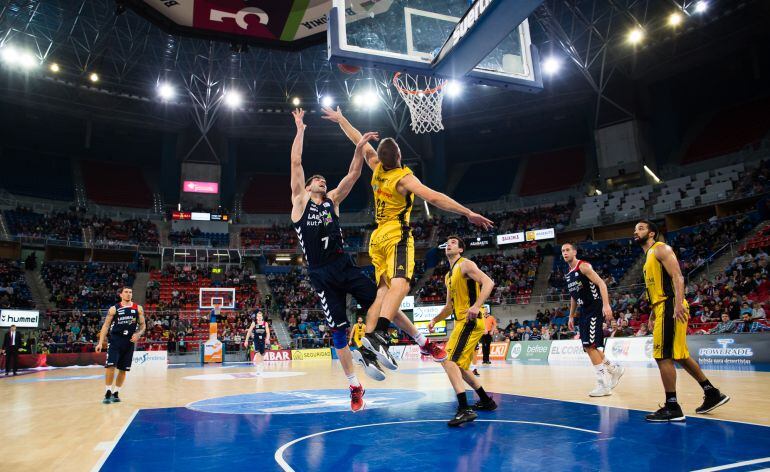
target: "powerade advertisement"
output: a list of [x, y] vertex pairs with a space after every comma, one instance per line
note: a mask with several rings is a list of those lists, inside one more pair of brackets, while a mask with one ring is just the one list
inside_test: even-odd
[[691, 356], [702, 366], [706, 368], [713, 367], [742, 367], [755, 366], [759, 364], [766, 364], [770, 362], [770, 335], [763, 333], [753, 333], [749, 334], [735, 334], [703, 336], [688, 336], [688, 344]]

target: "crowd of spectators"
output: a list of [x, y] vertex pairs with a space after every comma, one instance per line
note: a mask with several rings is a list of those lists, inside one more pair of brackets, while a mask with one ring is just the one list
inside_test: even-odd
[[50, 301], [54, 303], [57, 308], [77, 308], [81, 310], [96, 309], [104, 309], [118, 301], [118, 291], [124, 286], [132, 286], [135, 275], [135, 268], [124, 264], [96, 263], [47, 262], [42, 265], [41, 274], [51, 296]]
[[719, 219], [715, 217], [702, 224], [672, 232], [666, 238], [667, 242], [677, 253], [682, 271], [685, 275], [702, 266], [705, 261], [719, 249], [727, 244], [735, 242], [746, 236], [756, 225], [756, 216], [750, 214], [740, 215], [741, 216]]
[[297, 240], [296, 233], [291, 225], [274, 225], [270, 228], [258, 227], [247, 227], [241, 228], [240, 237], [242, 247], [247, 248], [280, 249], [291, 249], [297, 247]]
[[159, 244], [159, 233], [157, 227], [152, 221], [144, 219], [130, 219], [119, 221], [110, 218], [87, 215], [82, 209], [73, 207], [66, 211], [53, 212], [49, 214], [38, 213], [28, 208], [21, 207], [9, 210], [4, 210], [4, 215], [9, 227], [9, 232], [14, 235], [24, 237], [46, 238], [65, 241], [83, 241], [85, 229], [90, 229], [92, 233], [92, 238], [94, 242], [107, 245], [126, 244], [138, 244], [155, 246]]
[[6, 259], [0, 259], [0, 308], [29, 308], [33, 307], [32, 297], [21, 265], [18, 261], [14, 261]]
[[[539, 252], [532, 250], [523, 250], [514, 255], [506, 255], [499, 253], [490, 253], [471, 257], [481, 270], [491, 277], [495, 283], [495, 288], [489, 299], [490, 303], [528, 303], [540, 260]], [[444, 259], [436, 267], [433, 273], [417, 293], [417, 300], [422, 303], [445, 303], [446, 289], [444, 282], [444, 278], [449, 268], [448, 262]]]

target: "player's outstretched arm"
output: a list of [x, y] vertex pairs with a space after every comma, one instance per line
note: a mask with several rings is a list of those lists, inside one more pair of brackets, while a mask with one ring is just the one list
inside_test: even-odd
[[450, 197], [442, 193], [429, 188], [420, 182], [415, 176], [410, 174], [403, 177], [399, 182], [399, 186], [416, 195], [431, 204], [443, 210], [464, 216], [472, 223], [485, 229], [489, 229], [494, 226], [493, 222], [480, 214], [476, 213], [462, 205]]
[[609, 300], [610, 300], [606, 283], [604, 281], [593, 269], [589, 263], [584, 262], [580, 264], [579, 271], [598, 287], [601, 295], [603, 304], [602, 311], [606, 321], [609, 323], [614, 319]]
[[[352, 126], [352, 125], [342, 113], [338, 106], [335, 110], [329, 107], [325, 107], [321, 109], [323, 114], [322, 118], [338, 124], [346, 135], [355, 146], [359, 143], [362, 137], [362, 133]], [[376, 151], [372, 145], [367, 142], [363, 150], [366, 163], [373, 171], [379, 162]]]
[[304, 170], [302, 166], [302, 155], [303, 149], [304, 133], [306, 126], [303, 121], [305, 112], [301, 109], [296, 109], [292, 112], [297, 130], [291, 149], [291, 159], [290, 172], [291, 180], [292, 200], [304, 194], [305, 189], [304, 185], [305, 181]]
[[95, 350], [97, 352], [101, 352], [103, 344], [106, 338], [108, 328], [112, 323], [114, 317], [116, 313], [115, 307], [111, 307], [108, 312], [102, 327], [99, 334], [99, 338]]
[[481, 285], [480, 293], [478, 295], [475, 302], [468, 310], [468, 317], [472, 320], [477, 318], [481, 308], [488, 298], [491, 295], [495, 285], [493, 280], [489, 276], [479, 269], [473, 261], [467, 260], [462, 263], [461, 270], [463, 275], [473, 280]]
[[328, 197], [334, 202], [337, 209], [343, 200], [348, 196], [354, 185], [360, 177], [364, 160], [364, 147], [368, 144], [370, 140], [379, 140], [378, 133], [374, 132], [368, 132], [363, 135], [361, 139], [357, 144], [356, 149], [347, 174], [340, 182], [337, 187], [328, 194]]
[[137, 331], [133, 334], [131, 338], [131, 342], [135, 343], [143, 336], [146, 331], [146, 322], [143, 309], [140, 305], [138, 308], [138, 324], [139, 326]]

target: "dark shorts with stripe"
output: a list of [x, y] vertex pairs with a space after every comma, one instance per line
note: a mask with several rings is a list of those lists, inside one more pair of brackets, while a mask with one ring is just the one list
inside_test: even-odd
[[349, 326], [346, 307], [346, 294], [352, 295], [365, 311], [369, 309], [376, 297], [377, 288], [371, 278], [364, 273], [362, 269], [355, 265], [350, 255], [344, 255], [336, 260], [320, 267], [308, 268], [308, 273], [311, 284], [320, 298], [321, 307], [324, 312], [327, 323], [332, 329], [340, 329]]
[[264, 355], [266, 349], [265, 340], [264, 338], [255, 338], [254, 341], [254, 346], [255, 352], [259, 353], [260, 355]]
[[484, 320], [478, 317], [475, 321], [469, 321], [465, 320], [456, 322], [446, 346], [446, 350], [448, 359], [455, 363], [462, 369], [467, 370], [470, 366], [476, 353], [476, 347], [485, 331]]
[[586, 309], [582, 310], [579, 320], [579, 332], [581, 342], [584, 348], [589, 347], [604, 347], [603, 318], [600, 305], [598, 308]]
[[111, 335], [110, 338], [107, 351], [107, 359], [105, 367], [115, 367], [119, 370], [130, 371], [134, 350], [134, 343], [131, 342], [129, 337], [115, 335]]

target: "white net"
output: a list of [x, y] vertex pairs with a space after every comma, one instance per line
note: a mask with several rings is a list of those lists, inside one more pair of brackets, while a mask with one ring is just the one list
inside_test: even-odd
[[437, 132], [443, 130], [442, 115], [443, 90], [446, 80], [434, 77], [415, 76], [398, 72], [393, 79], [393, 83], [402, 98], [408, 106], [411, 114], [411, 127], [414, 133]]

